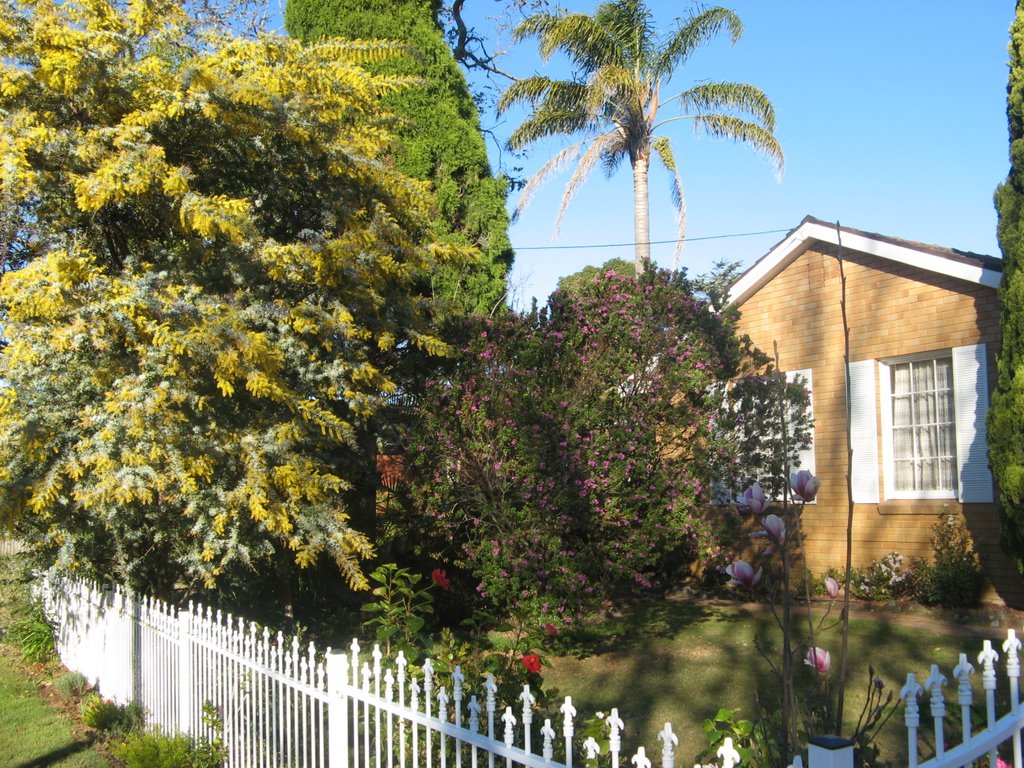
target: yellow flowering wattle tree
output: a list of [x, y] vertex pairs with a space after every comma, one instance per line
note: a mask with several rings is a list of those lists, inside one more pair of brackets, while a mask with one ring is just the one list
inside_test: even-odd
[[172, 0], [1, 0], [0, 5], [0, 255], [4, 268], [0, 288], [4, 348], [0, 365], [0, 522], [78, 568], [165, 595], [213, 585], [238, 573], [282, 560], [303, 566], [331, 556], [351, 586], [365, 585], [358, 561], [372, 550], [368, 537], [352, 525], [349, 500], [355, 478], [366, 474], [365, 436], [411, 356], [445, 353], [422, 279], [440, 262], [469, 256], [428, 243], [432, 200], [423, 184], [396, 172], [387, 160], [388, 123], [378, 104], [381, 93], [415, 85], [400, 78], [367, 74], [359, 62], [402, 53], [390, 43], [331, 42], [307, 46], [275, 35], [248, 40], [202, 33]]

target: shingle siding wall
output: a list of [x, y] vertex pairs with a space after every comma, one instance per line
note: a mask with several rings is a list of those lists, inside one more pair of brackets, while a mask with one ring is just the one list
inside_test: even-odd
[[[847, 520], [846, 406], [839, 264], [833, 246], [821, 245], [802, 254], [741, 305], [740, 331], [749, 334], [755, 344], [768, 352], [776, 341], [782, 370], [813, 368], [816, 469], [823, 482], [817, 503], [804, 512], [808, 567], [817, 573], [844, 563]], [[851, 361], [882, 359], [981, 343], [987, 344], [990, 389], [995, 382], [994, 363], [998, 342], [998, 304], [995, 290], [846, 249], [844, 254]], [[1000, 548], [998, 512], [994, 504], [960, 504], [954, 500], [885, 502], [882, 482], [882, 503], [854, 507], [854, 562], [859, 567], [894, 550], [907, 557], [928, 557], [931, 553], [931, 528], [942, 513], [964, 515], [988, 576], [985, 598], [1024, 606], [1024, 583]], [[883, 471], [880, 413], [875, 413], [879, 443], [879, 478]]]

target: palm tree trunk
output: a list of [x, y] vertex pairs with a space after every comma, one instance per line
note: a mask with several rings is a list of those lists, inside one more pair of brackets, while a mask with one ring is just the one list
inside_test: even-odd
[[649, 149], [638, 154], [632, 164], [634, 193], [634, 228], [635, 250], [635, 270], [638, 277], [645, 272], [650, 262], [649, 202], [648, 177], [650, 154]]

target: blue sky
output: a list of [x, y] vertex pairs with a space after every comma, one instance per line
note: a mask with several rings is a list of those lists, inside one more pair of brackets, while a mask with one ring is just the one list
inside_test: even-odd
[[[751, 265], [808, 214], [861, 230], [999, 256], [992, 193], [1009, 168], [1005, 106], [1008, 30], [1015, 10], [1011, 1], [970, 3], [939, 1], [737, 0], [724, 4], [737, 12], [745, 26], [744, 36], [732, 47], [724, 37], [699, 50], [673, 81], [672, 94], [702, 80], [728, 80], [756, 85], [767, 93], [777, 109], [777, 136], [787, 157], [784, 178], [778, 182], [768, 162], [743, 145], [698, 137], [682, 122], [670, 135], [680, 164], [688, 210], [687, 240], [681, 263], [693, 274], [706, 273], [719, 258]], [[542, 304], [560, 277], [615, 257], [632, 258], [633, 246], [566, 248], [632, 242], [632, 188], [628, 164], [610, 181], [598, 168], [574, 200], [557, 240], [553, 240], [556, 213], [568, 175], [554, 178], [527, 208], [509, 232], [517, 254], [511, 281], [513, 306], [526, 307], [534, 295]], [[674, 240], [675, 228], [666, 174], [651, 171], [652, 240]], [[538, 72], [565, 77], [564, 63], [541, 64], [532, 40], [511, 48], [502, 65], [518, 77]], [[523, 171], [529, 174], [567, 143], [554, 141], [533, 146]], [[663, 29], [688, 5], [654, 0], [649, 4]], [[483, 114], [481, 121], [505, 137], [523, 116], [513, 113], [496, 125], [494, 115]], [[673, 244], [652, 246], [655, 262], [672, 266]], [[572, 10], [592, 11], [595, 2], [562, 2]], [[747, 238], [719, 236], [785, 230]], [[477, 0], [476, 8], [495, 9], [498, 5]]]
[[[670, 132], [682, 176], [688, 212], [687, 240], [681, 262], [693, 275], [705, 273], [720, 259], [751, 265], [807, 215], [881, 234], [999, 256], [992, 194], [1009, 169], [1005, 108], [1008, 30], [1014, 14], [1013, 0], [775, 0], [736, 0], [722, 3], [738, 13], [746, 30], [735, 46], [724, 37], [698, 50], [673, 82], [669, 95], [705, 79], [752, 83], [766, 92], [777, 110], [777, 136], [786, 155], [785, 175], [779, 183], [768, 162], [743, 145], [696, 136], [682, 121]], [[528, 307], [532, 296], [543, 304], [560, 277], [615, 257], [633, 259], [632, 187], [628, 164], [609, 180], [597, 169], [572, 203], [557, 239], [553, 239], [556, 216], [567, 175], [552, 179], [509, 230], [517, 255], [510, 281], [512, 306]], [[651, 165], [651, 239], [674, 241], [676, 229], [665, 173]], [[539, 73], [567, 77], [565, 62], [540, 63], [533, 40], [509, 48], [501, 66], [518, 77]], [[485, 14], [500, 12], [502, 0], [468, 0], [467, 9], [480, 29], [498, 35]], [[527, 176], [569, 142], [552, 141], [535, 145], [522, 163]], [[484, 112], [481, 123], [502, 141], [524, 116], [519, 112], [499, 118]], [[691, 5], [665, 0], [648, 0], [662, 29]], [[662, 266], [671, 267], [675, 244], [653, 245], [652, 256]], [[561, 0], [572, 11], [592, 12], [596, 0]], [[491, 37], [491, 49], [506, 47], [500, 37]], [[498, 168], [499, 151], [491, 144], [492, 161]], [[721, 237], [755, 232], [770, 233], [746, 237]]]

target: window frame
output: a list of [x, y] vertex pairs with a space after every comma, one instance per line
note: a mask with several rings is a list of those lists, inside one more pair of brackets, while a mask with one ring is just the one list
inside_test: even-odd
[[784, 372], [787, 383], [794, 383], [798, 376], [802, 379], [808, 398], [807, 408], [810, 425], [809, 431], [810, 445], [798, 452], [798, 458], [799, 466], [789, 465], [789, 471], [790, 475], [799, 470], [808, 470], [811, 474], [816, 475], [815, 433], [815, 420], [813, 382], [813, 368], [808, 368], [788, 370]]
[[[879, 408], [881, 417], [882, 461], [884, 498], [895, 500], [957, 500], [960, 496], [959, 441], [957, 411], [957, 382], [955, 374], [955, 361], [952, 349], [948, 348], [878, 360], [879, 372]], [[894, 432], [892, 405], [892, 367], [903, 364], [938, 360], [949, 359], [951, 368], [952, 424], [953, 437], [952, 466], [952, 488], [939, 490], [897, 490], [895, 486], [895, 469]]]

